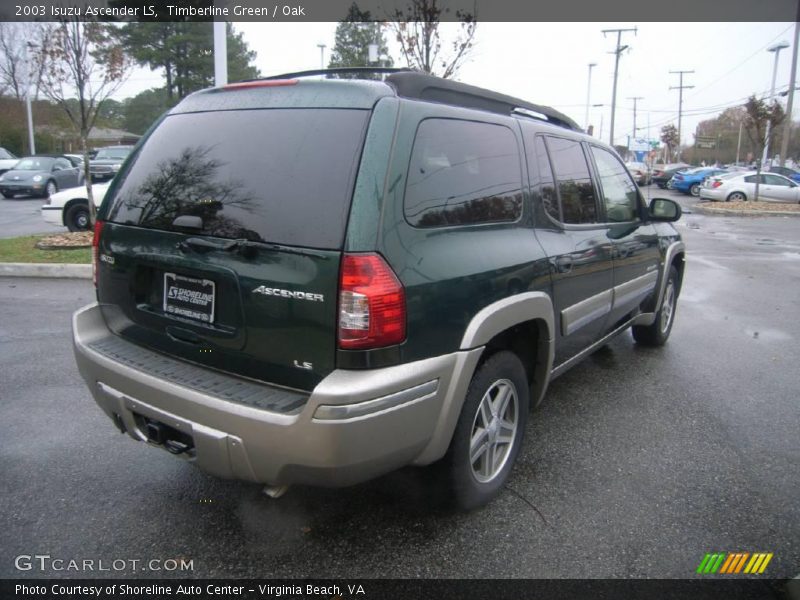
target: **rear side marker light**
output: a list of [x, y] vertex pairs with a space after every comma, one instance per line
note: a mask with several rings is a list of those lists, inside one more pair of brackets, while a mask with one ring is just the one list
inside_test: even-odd
[[345, 254], [342, 262], [340, 280], [338, 337], [340, 348], [348, 350], [363, 350], [383, 347], [398, 344], [406, 338], [406, 305], [404, 288], [383, 258], [377, 254]]
[[299, 81], [296, 79], [281, 79], [277, 80], [247, 81], [224, 85], [222, 89], [227, 90], [241, 89], [265, 87], [276, 87], [296, 85]]
[[722, 182], [717, 180], [711, 183], [711, 187], [713, 188], [717, 188], [721, 186], [722, 184]]
[[93, 283], [96, 288], [97, 286], [97, 273], [99, 258], [99, 246], [100, 238], [104, 224], [104, 221], [96, 220], [94, 225], [92, 245], [92, 265]]

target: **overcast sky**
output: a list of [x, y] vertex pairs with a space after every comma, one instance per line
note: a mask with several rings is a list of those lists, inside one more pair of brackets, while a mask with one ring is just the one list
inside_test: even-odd
[[[605, 106], [590, 109], [590, 120], [598, 135], [602, 118], [603, 139], [608, 140], [613, 77], [616, 34], [602, 35], [602, 29], [638, 28], [637, 34], [623, 33], [622, 43], [631, 47], [621, 56], [617, 97], [615, 143], [624, 144], [633, 130], [633, 101], [627, 98], [638, 96], [637, 126], [646, 138], [649, 120], [651, 138], [656, 139], [661, 126], [672, 121], [677, 125], [678, 91], [668, 89], [679, 84], [678, 75], [670, 75], [669, 70], [695, 70], [684, 76], [684, 85], [695, 86], [684, 91], [683, 143], [692, 143], [696, 125], [727, 107], [742, 104], [751, 93], [769, 94], [775, 55], [765, 49], [781, 40], [793, 43], [794, 23], [478, 23], [475, 49], [456, 77], [461, 81], [558, 108], [584, 126], [589, 62], [594, 62], [590, 103]], [[320, 67], [320, 44], [326, 44], [325, 63], [333, 46], [336, 23], [233, 23], [257, 55], [257, 65], [264, 76]], [[138, 68], [116, 96], [120, 99], [164, 83], [160, 73]], [[777, 92], [788, 89], [792, 52], [791, 47], [780, 53], [776, 85]], [[404, 66], [392, 41], [396, 66]], [[445, 22], [446, 33], [454, 32], [458, 25]]]

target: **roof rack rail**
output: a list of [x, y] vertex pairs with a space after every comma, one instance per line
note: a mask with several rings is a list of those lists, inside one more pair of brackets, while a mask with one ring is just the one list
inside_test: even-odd
[[535, 104], [516, 98], [474, 86], [437, 77], [417, 71], [406, 71], [393, 74], [386, 78], [385, 82], [393, 86], [399, 96], [413, 98], [478, 109], [506, 115], [516, 114], [535, 118], [568, 129], [580, 132], [584, 131], [572, 119], [551, 107]]
[[252, 81], [286, 79], [291, 79], [324, 75], [349, 74], [400, 73], [405, 72], [416, 72], [415, 70], [408, 68], [376, 67], [345, 67], [341, 68], [316, 69], [276, 75], [249, 80], [244, 81]]
[[247, 80], [238, 83], [300, 78], [324, 75], [349, 74], [370, 74], [381, 73], [388, 74], [384, 82], [391, 85], [399, 96], [482, 110], [507, 115], [527, 116], [568, 129], [580, 132], [584, 131], [572, 119], [551, 107], [535, 104], [516, 98], [474, 86], [438, 77], [410, 68], [376, 67], [346, 67], [342, 68], [316, 69], [282, 74]]

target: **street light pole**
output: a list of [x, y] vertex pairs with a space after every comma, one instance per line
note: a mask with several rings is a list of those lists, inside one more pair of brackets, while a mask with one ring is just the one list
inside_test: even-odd
[[585, 124], [585, 130], [588, 130], [589, 124], [590, 93], [591, 89], [592, 70], [598, 63], [588, 63], [588, 75], [587, 92], [586, 101]]
[[[786, 41], [782, 41], [766, 49], [769, 52], [774, 52], [775, 54], [771, 85], [770, 102], [774, 100], [778, 63], [780, 51], [790, 46]], [[768, 160], [771, 122], [768, 118], [766, 126], [766, 130], [764, 144], [764, 148], [762, 156], [762, 165], [766, 165]]]
[[326, 44], [316, 44], [318, 45], [316, 46], [320, 48], [320, 70], [324, 69], [324, 51], [326, 47]]
[[31, 83], [31, 67], [30, 50], [36, 47], [35, 44], [28, 42], [25, 46], [25, 62], [26, 66], [25, 87], [26, 112], [30, 155], [36, 155], [32, 114], [30, 85]]
[[613, 148], [614, 136], [615, 114], [619, 59], [622, 52], [628, 48], [629, 45], [621, 46], [621, 36], [623, 32], [628, 32], [633, 31], [635, 36], [637, 32], [636, 28], [630, 29], [616, 29], [602, 30], [604, 37], [609, 33], [617, 33], [617, 43], [615, 51], [610, 53], [615, 54], [615, 64], [612, 94], [611, 119], [610, 122], [610, 144]]
[[[599, 139], [602, 139], [603, 123], [604, 115], [603, 111], [600, 111], [600, 115], [601, 117], [600, 121], [600, 125], [597, 136], [595, 136]], [[600, 108], [604, 107], [604, 104], [600, 103], [601, 104], [593, 104], [592, 107], [595, 108]]]

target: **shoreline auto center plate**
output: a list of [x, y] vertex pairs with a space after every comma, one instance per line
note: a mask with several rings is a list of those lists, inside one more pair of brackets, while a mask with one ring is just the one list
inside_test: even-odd
[[212, 280], [187, 277], [173, 273], [164, 272], [164, 288], [163, 309], [165, 313], [186, 317], [206, 323], [213, 323], [214, 319], [215, 291], [215, 284]]

